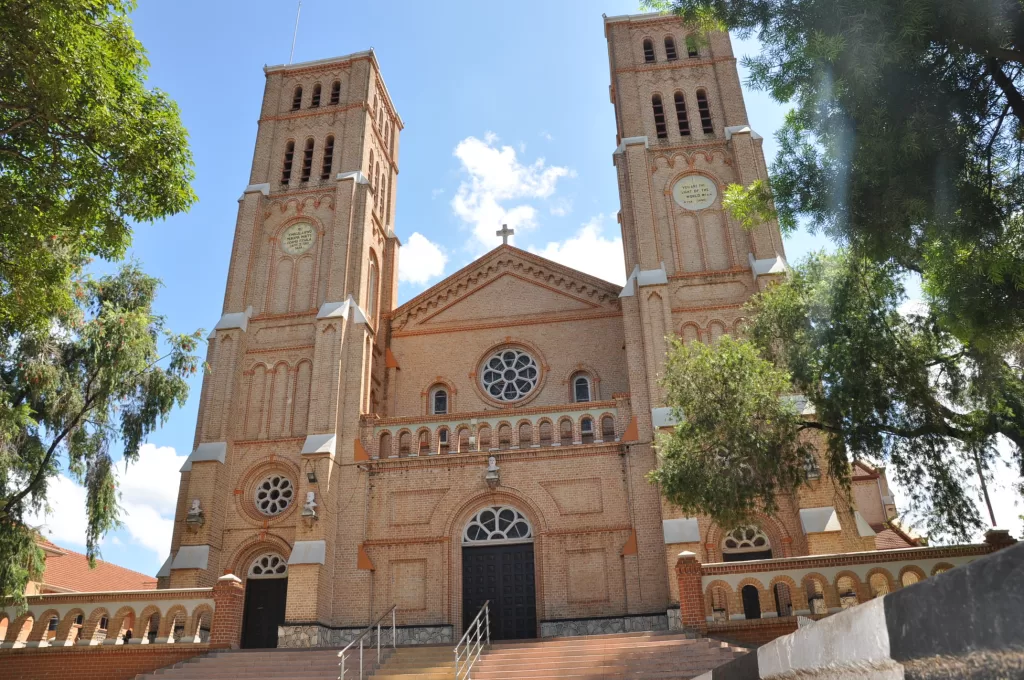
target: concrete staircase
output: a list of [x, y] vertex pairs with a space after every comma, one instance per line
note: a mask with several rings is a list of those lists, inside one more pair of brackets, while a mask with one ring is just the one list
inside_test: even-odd
[[[472, 680], [679, 680], [693, 678], [748, 651], [716, 641], [665, 633], [633, 633], [511, 642], [497, 642], [479, 658], [473, 669]], [[181, 663], [139, 678], [168, 678], [172, 680], [229, 679], [307, 679], [336, 680], [338, 676], [337, 649], [312, 650], [260, 650], [217, 652]], [[452, 646], [401, 646], [387, 655], [379, 669], [366, 676], [378, 680], [450, 680], [455, 676]], [[349, 664], [348, 680], [359, 677]], [[372, 668], [368, 653], [366, 670]]]

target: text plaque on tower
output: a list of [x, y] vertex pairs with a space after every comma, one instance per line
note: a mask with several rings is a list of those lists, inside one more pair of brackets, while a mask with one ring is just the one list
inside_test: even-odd
[[281, 243], [282, 249], [287, 253], [291, 255], [298, 255], [308, 250], [315, 240], [315, 231], [313, 226], [308, 223], [296, 223], [291, 226], [282, 234]]
[[717, 187], [714, 181], [704, 175], [688, 175], [678, 180], [673, 187], [672, 193], [677, 204], [686, 209], [694, 211], [706, 209], [714, 203], [717, 197]]

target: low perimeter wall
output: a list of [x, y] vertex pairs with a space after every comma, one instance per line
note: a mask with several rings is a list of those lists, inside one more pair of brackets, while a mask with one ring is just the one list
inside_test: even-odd
[[210, 650], [208, 644], [190, 644], [186, 645], [159, 645], [92, 647], [44, 648], [25, 648], [4, 650], [0, 658], [0, 676], [5, 680], [130, 680], [138, 674], [145, 674], [205, 653]]
[[930, 680], [1024, 678], [1024, 544], [1018, 544], [953, 570], [807, 625], [750, 653], [701, 676], [696, 680], [751, 680], [793, 678], [818, 678], [822, 680]]

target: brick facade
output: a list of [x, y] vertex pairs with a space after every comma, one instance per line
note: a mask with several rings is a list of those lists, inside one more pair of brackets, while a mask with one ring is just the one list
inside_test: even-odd
[[[171, 553], [160, 587], [210, 587], [229, 571], [245, 580], [255, 560], [271, 552], [289, 560], [285, 626], [321, 631], [359, 628], [396, 603], [400, 625], [462, 630], [462, 532], [482, 507], [506, 504], [521, 512], [533, 529], [538, 630], [548, 621], [662, 616], [679, 599], [675, 555], [689, 549], [699, 561], [719, 561], [726, 531], [696, 517], [697, 540], [666, 544], [662, 521], [680, 517], [645, 479], [657, 462], [653, 442], [662, 395], [657, 382], [669, 333], [707, 342], [739, 328], [742, 303], [780, 272], [768, 266], [785, 258], [777, 225], [767, 224], [747, 233], [721, 209], [726, 185], [766, 176], [760, 137], [749, 129], [728, 35], [715, 35], [691, 58], [685, 51], [686, 29], [676, 18], [641, 16], [606, 19], [617, 130], [613, 159], [618, 178], [627, 284], [625, 289], [507, 245], [497, 248], [401, 306], [397, 306], [398, 241], [393, 232], [400, 121], [372, 52], [268, 69], [251, 175], [240, 200], [222, 317], [211, 337], [193, 454], [182, 475]], [[806, 535], [798, 510], [837, 504], [834, 486], [822, 479], [799, 493], [797, 502], [762, 523], [775, 556], [859, 550], [869, 543], [849, 507], [835, 508], [838, 523], [822, 535]], [[519, 402], [503, 402], [485, 390], [483, 366], [496, 351], [522, 349], [536, 361], [538, 383]], [[288, 479], [293, 501], [282, 513], [264, 515], [256, 505], [260, 484], [273, 477]], [[708, 207], [690, 210], [673, 197], [682, 179], [715, 187]], [[684, 97], [691, 134], [681, 136], [673, 97]], [[590, 379], [590, 403], [573, 403], [574, 378]], [[668, 121], [663, 139], [652, 109], [652, 95], [661, 95]], [[430, 413], [435, 389], [447, 390], [448, 413]], [[673, 36], [679, 57], [670, 62], [663, 48], [665, 36]], [[500, 470], [500, 480], [486, 481], [490, 455]], [[645, 62], [643, 40], [654, 42], [656, 62]], [[194, 500], [202, 510], [203, 522], [187, 521]], [[704, 133], [700, 111], [709, 111], [711, 131]], [[303, 506], [311, 492], [316, 514]]]

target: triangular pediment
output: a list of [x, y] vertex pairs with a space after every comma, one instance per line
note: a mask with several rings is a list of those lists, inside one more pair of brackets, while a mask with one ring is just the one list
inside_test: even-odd
[[601, 315], [619, 311], [618, 295], [621, 287], [510, 246], [500, 246], [398, 308], [392, 313], [392, 329], [398, 331], [427, 327], [443, 327], [526, 318], [558, 318], [569, 315]]

